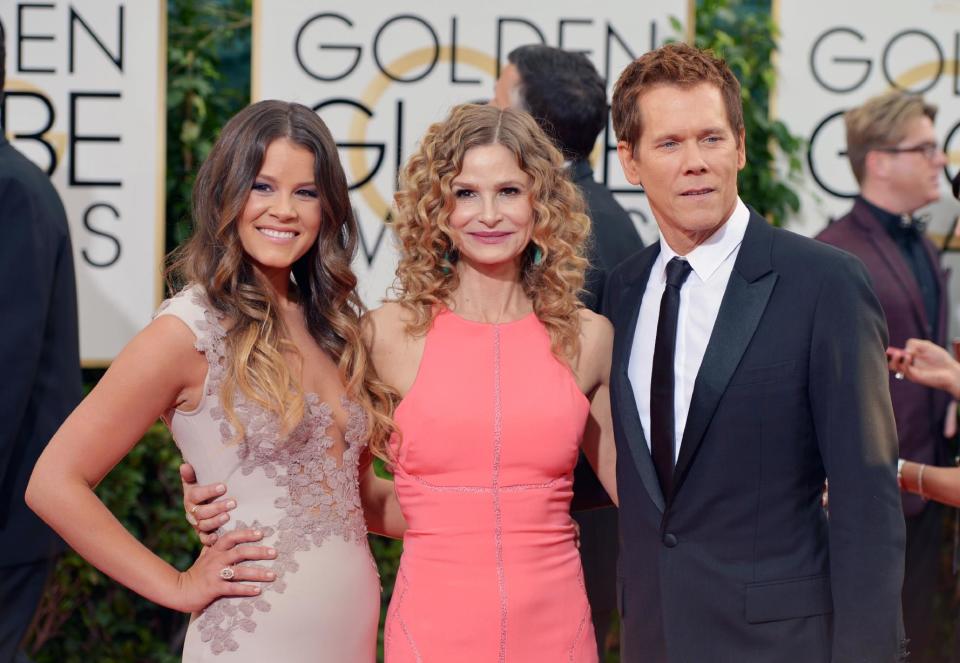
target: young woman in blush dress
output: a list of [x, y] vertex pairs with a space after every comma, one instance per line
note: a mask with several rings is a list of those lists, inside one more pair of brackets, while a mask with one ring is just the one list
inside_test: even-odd
[[364, 332], [379, 376], [403, 396], [394, 416], [400, 433], [374, 451], [391, 459], [400, 506], [407, 523], [402, 559], [385, 626], [385, 658], [392, 663], [448, 661], [472, 662], [597, 661], [597, 650], [569, 511], [573, 470], [581, 446], [614, 500], [614, 455], [608, 395], [612, 329], [607, 320], [581, 307], [577, 298], [586, 265], [582, 248], [590, 226], [579, 193], [565, 175], [562, 156], [527, 113], [476, 105], [456, 106], [445, 120], [430, 127], [402, 173], [394, 225], [400, 248], [395, 300], [372, 312]]
[[[61, 427], [36, 465], [26, 496], [29, 505], [90, 563], [151, 601], [195, 615], [187, 631], [184, 661], [328, 661], [373, 662], [375, 655], [380, 582], [367, 545], [358, 478], [368, 442], [381, 449], [391, 431], [389, 390], [375, 379], [361, 340], [359, 303], [350, 266], [356, 247], [357, 229], [335, 143], [323, 122], [305, 106], [268, 100], [246, 108], [228, 122], [198, 174], [193, 197], [194, 235], [181, 251], [174, 267], [188, 286], [161, 306], [154, 320], [121, 352], [97, 386]], [[233, 522], [185, 573], [171, 567], [130, 535], [97, 498], [92, 489], [160, 416], [166, 422], [184, 456], [203, 483], [229, 483], [237, 504]], [[383, 506], [374, 519], [387, 533], [400, 534], [404, 523], [389, 507], [392, 485], [365, 480], [368, 503]]]

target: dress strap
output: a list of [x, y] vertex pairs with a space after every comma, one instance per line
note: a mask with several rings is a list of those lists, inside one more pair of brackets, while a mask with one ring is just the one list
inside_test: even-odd
[[164, 315], [171, 315], [179, 319], [192, 331], [196, 338], [194, 347], [206, 356], [209, 366], [209, 373], [207, 381], [207, 393], [212, 392], [218, 385], [226, 370], [225, 357], [225, 341], [226, 331], [222, 324], [222, 316], [210, 303], [202, 286], [193, 283], [162, 303], [154, 315], [154, 319]]

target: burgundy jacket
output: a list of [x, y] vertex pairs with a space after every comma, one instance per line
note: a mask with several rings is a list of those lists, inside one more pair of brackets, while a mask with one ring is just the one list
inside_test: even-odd
[[[849, 213], [830, 225], [818, 235], [818, 239], [854, 254], [864, 263], [871, 278], [873, 287], [885, 313], [891, 346], [902, 347], [909, 338], [924, 338], [944, 346], [947, 340], [949, 306], [947, 290], [948, 274], [940, 265], [937, 249], [928, 238], [922, 240], [935, 271], [940, 293], [939, 320], [928, 321], [917, 282], [901, 252], [882, 224], [864, 203], [858, 199]], [[900, 457], [928, 464], [946, 464], [946, 445], [942, 433], [945, 414], [950, 398], [945, 392], [929, 388], [904, 380], [897, 380], [890, 375], [890, 388], [900, 447]], [[924, 506], [919, 496], [903, 494], [904, 515], [911, 516], [919, 514]]]

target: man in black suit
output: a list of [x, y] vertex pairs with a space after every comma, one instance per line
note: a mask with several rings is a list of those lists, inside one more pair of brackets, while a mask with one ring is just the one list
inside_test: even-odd
[[[57, 194], [46, 175], [10, 145], [0, 131], [0, 226], [5, 234], [0, 246], [0, 307], [5, 321], [0, 326], [0, 366], [4, 370], [0, 388], [0, 663], [13, 661], [40, 599], [45, 580], [57, 554], [63, 549], [63, 543], [24, 503], [24, 490], [34, 465], [45, 445], [81, 398], [81, 385], [76, 297], [72, 252], [65, 211]], [[0, 92], [5, 80], [4, 38], [0, 28]]]
[[[588, 158], [609, 118], [605, 83], [586, 55], [544, 45], [519, 46], [508, 54], [508, 61], [496, 83], [494, 104], [501, 108], [514, 107], [530, 113], [568, 161], [570, 176], [585, 198], [591, 220], [590, 265], [585, 286], [584, 305], [599, 312], [606, 277], [615, 266], [644, 247], [631, 219], [606, 186], [595, 180]], [[600, 657], [604, 659], [606, 639], [616, 606], [617, 513], [613, 507], [574, 512], [574, 517], [580, 525], [580, 552]], [[582, 454], [575, 471], [575, 504], [588, 495], [605, 503], [606, 494]]]
[[[629, 182], [645, 187], [662, 239], [615, 269], [607, 285], [604, 308], [616, 330], [610, 390], [616, 438], [621, 542], [619, 565], [623, 662], [631, 663], [884, 663], [896, 661], [903, 653], [899, 598], [903, 572], [904, 527], [896, 478], [896, 437], [887, 383], [884, 318], [861, 262], [842, 251], [773, 227], [738, 199], [736, 174], [745, 164], [745, 137], [739, 84], [724, 62], [685, 44], [671, 44], [641, 56], [622, 73], [614, 92], [613, 115], [620, 159]], [[820, 505], [825, 477], [830, 485], [830, 519]]]

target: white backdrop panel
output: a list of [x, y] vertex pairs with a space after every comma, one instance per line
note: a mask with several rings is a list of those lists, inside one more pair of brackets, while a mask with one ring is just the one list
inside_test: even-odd
[[159, 266], [163, 248], [166, 36], [166, 0], [73, 0], [69, 2], [2, 2], [0, 12], [7, 48], [7, 93], [4, 105], [5, 130], [11, 143], [48, 172], [63, 200], [71, 227], [79, 300], [81, 355], [86, 365], [107, 364], [138, 330], [147, 324], [162, 292]]
[[[499, 64], [514, 47], [529, 43], [542, 43], [585, 52], [612, 87], [620, 70], [635, 57], [677, 35], [671, 26], [670, 16], [688, 25], [690, 0], [654, 0], [632, 3], [598, 0], [588, 5], [570, 0], [524, 6], [504, 0], [469, 3], [418, 2], [406, 5], [383, 1], [333, 1], [320, 6], [310, 0], [254, 1], [253, 99], [275, 98], [298, 101], [318, 110], [338, 141], [364, 241], [355, 267], [365, 303], [376, 306], [393, 280], [396, 256], [386, 224], [398, 171], [429, 123], [442, 119], [452, 104], [490, 99]], [[644, 196], [624, 180], [615, 153], [615, 139], [611, 129], [600, 137], [594, 162], [597, 178], [613, 188], [648, 242], [658, 236]]]

